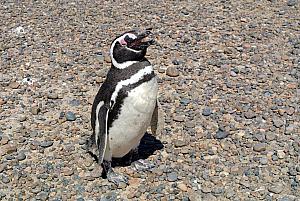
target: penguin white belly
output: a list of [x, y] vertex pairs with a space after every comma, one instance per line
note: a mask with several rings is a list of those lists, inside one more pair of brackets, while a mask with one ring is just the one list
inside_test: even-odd
[[113, 157], [119, 158], [125, 155], [132, 149], [138, 146], [142, 137], [145, 133], [147, 129], [150, 124], [152, 116], [156, 103], [158, 86], [156, 76], [153, 79], [147, 82], [143, 83], [129, 92], [127, 97], [124, 99], [119, 116], [113, 123], [111, 128], [109, 128], [109, 137], [108, 135], [109, 142], [109, 146]]

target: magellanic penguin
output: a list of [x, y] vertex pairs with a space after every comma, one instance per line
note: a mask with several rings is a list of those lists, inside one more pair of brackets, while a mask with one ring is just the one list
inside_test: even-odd
[[151, 120], [157, 121], [157, 98], [158, 88], [157, 79], [153, 69], [150, 63], [145, 57], [147, 49], [150, 45], [154, 44], [154, 40], [144, 40], [150, 34], [150, 30], [139, 34], [135, 31], [131, 31], [123, 34], [118, 37], [111, 43], [110, 54], [112, 65], [106, 77], [106, 79], [100, 88], [94, 100], [91, 115], [91, 125], [93, 130], [93, 134], [88, 142], [88, 149], [98, 157], [98, 163], [102, 165], [103, 169], [103, 176], [116, 184], [127, 181], [126, 177], [116, 173], [112, 169], [111, 164], [112, 158], [121, 158], [133, 150], [137, 149], [141, 139], [150, 125], [153, 127], [152, 132], [155, 132], [156, 125]]

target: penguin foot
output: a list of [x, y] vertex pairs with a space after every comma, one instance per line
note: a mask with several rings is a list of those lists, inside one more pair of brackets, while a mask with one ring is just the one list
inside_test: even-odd
[[116, 173], [112, 170], [111, 170], [107, 173], [107, 177], [108, 181], [109, 181], [113, 183], [118, 186], [120, 186], [121, 182], [122, 183], [128, 184], [128, 180], [126, 176], [122, 175], [123, 174]]
[[139, 160], [138, 160], [132, 163], [134, 168], [138, 171], [142, 171], [151, 169], [156, 166], [152, 163], [142, 159], [141, 159]]

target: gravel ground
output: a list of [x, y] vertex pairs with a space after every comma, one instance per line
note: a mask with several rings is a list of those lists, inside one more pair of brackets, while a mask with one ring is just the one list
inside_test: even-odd
[[[1, 1], [0, 12], [0, 115], [0, 200], [102, 200], [181, 200], [186, 201], [213, 200], [267, 200], [300, 201], [300, 116], [299, 111], [300, 79], [300, 1], [294, 0], [228, 1], [224, 0], [184, 1], [81, 1], [26, 1]], [[133, 166], [118, 166], [114, 169], [129, 176], [129, 185], [115, 186], [100, 177], [101, 169], [85, 149], [84, 142], [91, 133], [90, 114], [92, 101], [110, 66], [109, 45], [116, 35], [135, 28], [142, 29], [153, 27], [158, 45], [150, 47], [147, 56], [155, 68], [159, 78], [159, 97], [164, 113], [164, 131], [157, 136], [147, 135], [141, 145], [148, 160], [156, 164], [155, 168], [147, 171], [135, 171]]]

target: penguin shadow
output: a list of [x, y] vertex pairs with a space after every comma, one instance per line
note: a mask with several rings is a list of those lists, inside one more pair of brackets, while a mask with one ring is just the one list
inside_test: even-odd
[[128, 154], [121, 158], [113, 158], [112, 163], [112, 167], [125, 167], [129, 166], [134, 162], [141, 159], [146, 159], [150, 156], [153, 155], [156, 150], [160, 150], [164, 148], [164, 146], [161, 141], [155, 138], [156, 137], [146, 132], [142, 139], [141, 138], [140, 144], [138, 147], [138, 153], [136, 153], [133, 155], [132, 156], [133, 153], [129, 152]]

